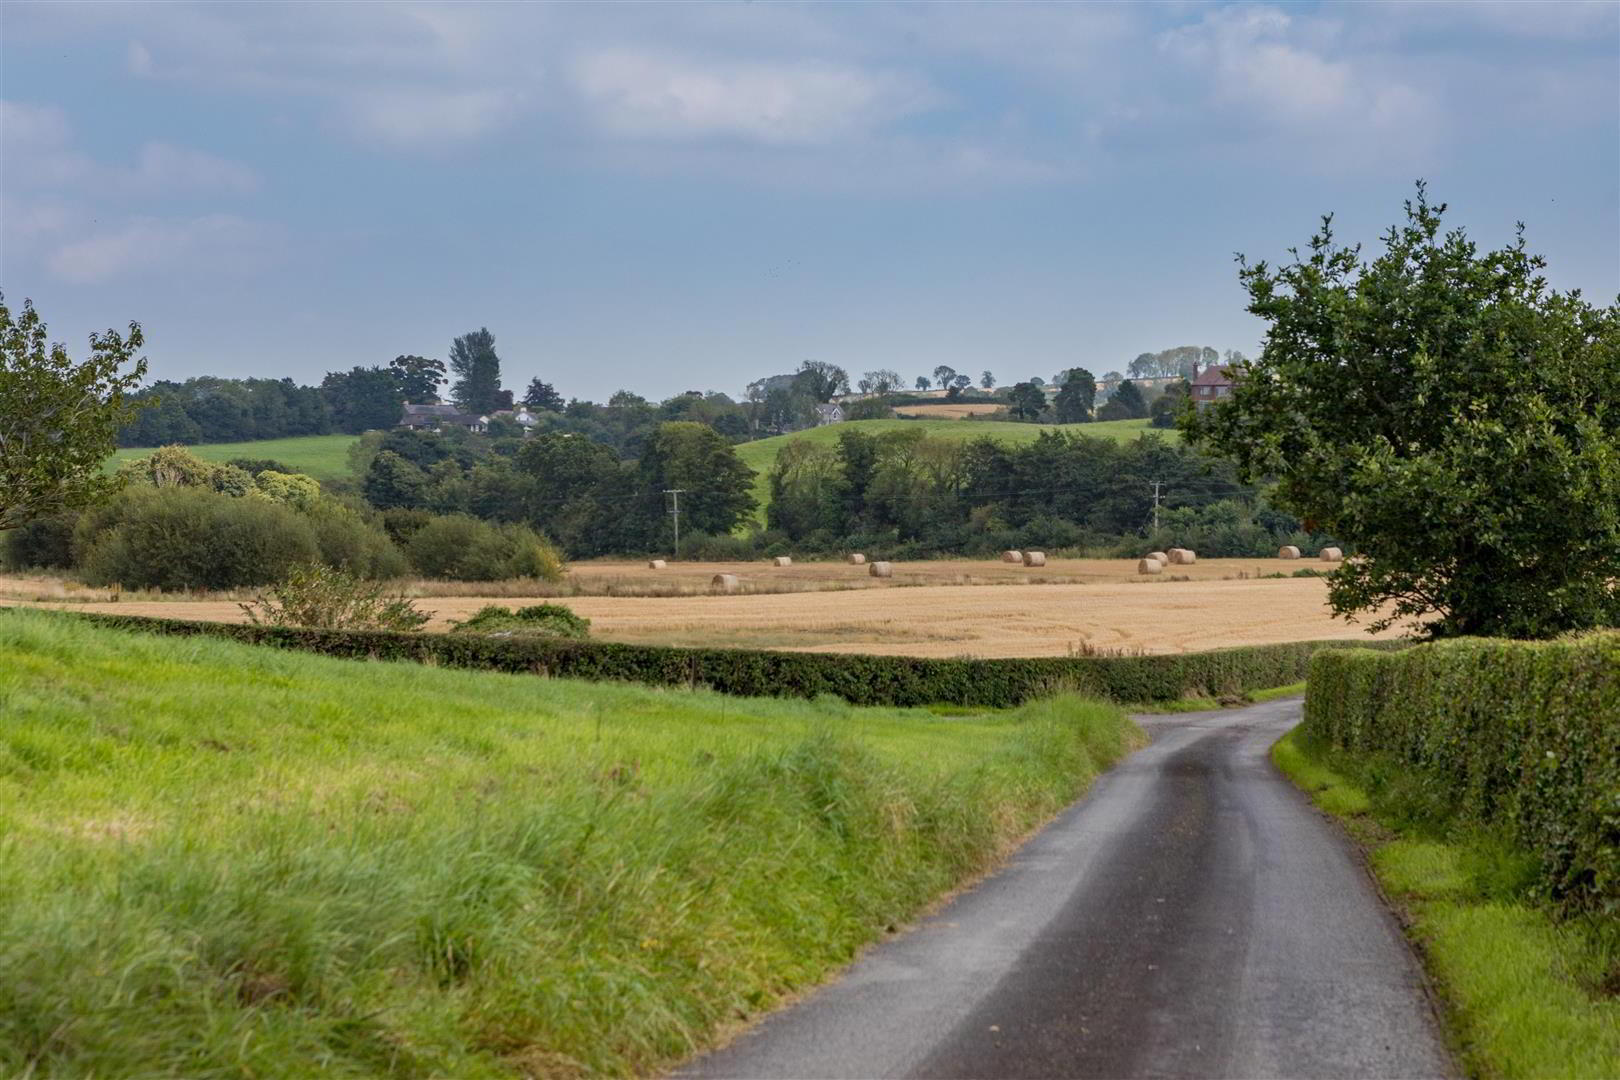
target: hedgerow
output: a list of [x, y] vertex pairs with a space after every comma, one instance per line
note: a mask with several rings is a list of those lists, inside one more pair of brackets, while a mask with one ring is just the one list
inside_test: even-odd
[[1190, 696], [1221, 696], [1292, 683], [1304, 679], [1311, 656], [1320, 650], [1347, 648], [1351, 642], [1317, 641], [1230, 648], [1197, 653], [1112, 657], [997, 659], [947, 659], [729, 649], [694, 649], [541, 638], [492, 638], [466, 634], [422, 634], [288, 628], [110, 615], [81, 615], [101, 623], [135, 631], [183, 635], [206, 634], [353, 659], [402, 660], [442, 666], [666, 686], [702, 687], [733, 695], [812, 698], [828, 693], [856, 705], [916, 706], [941, 703], [1004, 708], [1061, 690], [1127, 702], [1167, 701]]
[[1386, 756], [1416, 772], [1427, 789], [1424, 797], [1452, 809], [1460, 821], [1501, 829], [1538, 860], [1540, 889], [1570, 910], [1620, 914], [1620, 634], [1607, 632], [1576, 639], [1542, 643], [1470, 639], [1424, 645], [1393, 655], [1358, 649], [1319, 654], [1311, 660], [1303, 733], [1354, 753]]

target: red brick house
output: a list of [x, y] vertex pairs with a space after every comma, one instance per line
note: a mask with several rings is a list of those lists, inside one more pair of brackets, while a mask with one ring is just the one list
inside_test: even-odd
[[1191, 383], [1191, 396], [1196, 406], [1201, 409], [1230, 397], [1235, 381], [1229, 368], [1219, 365], [1212, 365], [1201, 373], [1197, 373]]

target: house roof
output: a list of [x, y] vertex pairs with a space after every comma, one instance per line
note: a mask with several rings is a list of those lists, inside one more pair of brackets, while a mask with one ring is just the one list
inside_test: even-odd
[[1212, 365], [1200, 373], [1192, 382], [1192, 386], [1227, 385], [1233, 385], [1235, 381], [1229, 368], [1218, 365]]

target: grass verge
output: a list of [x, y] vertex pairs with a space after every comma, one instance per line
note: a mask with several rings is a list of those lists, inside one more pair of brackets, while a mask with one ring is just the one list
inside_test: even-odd
[[992, 865], [1024, 835], [1069, 802], [1138, 737], [1119, 709], [1062, 696], [1003, 712], [941, 717], [924, 710], [853, 708], [835, 700], [771, 700], [333, 659], [203, 637], [176, 639], [105, 629], [60, 614], [0, 612], [0, 1074], [26, 1076], [553, 1076], [648, 1074], [704, 1046], [718, 1032], [829, 976], [866, 944]]
[[1340, 818], [1362, 845], [1385, 891], [1398, 905], [1444, 999], [1453, 1042], [1469, 1075], [1487, 1077], [1620, 1077], [1620, 981], [1620, 934], [1611, 920], [1556, 921], [1531, 895], [1533, 868], [1530, 858], [1487, 831], [1459, 827], [1424, 794], [1412, 776], [1387, 761], [1355, 757], [1312, 742], [1294, 730], [1273, 748], [1274, 762], [1322, 808]]

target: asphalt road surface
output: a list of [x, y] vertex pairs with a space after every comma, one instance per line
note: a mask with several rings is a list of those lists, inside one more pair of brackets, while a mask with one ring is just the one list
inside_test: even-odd
[[1268, 749], [1299, 717], [1299, 701], [1283, 700], [1242, 709], [1142, 719], [1155, 741], [1100, 779], [1088, 795], [1024, 846], [1004, 869], [907, 933], [876, 946], [833, 983], [676, 1074], [692, 1078], [949, 1077], [1453, 1077], [1417, 962], [1347, 842], [1269, 762]]

